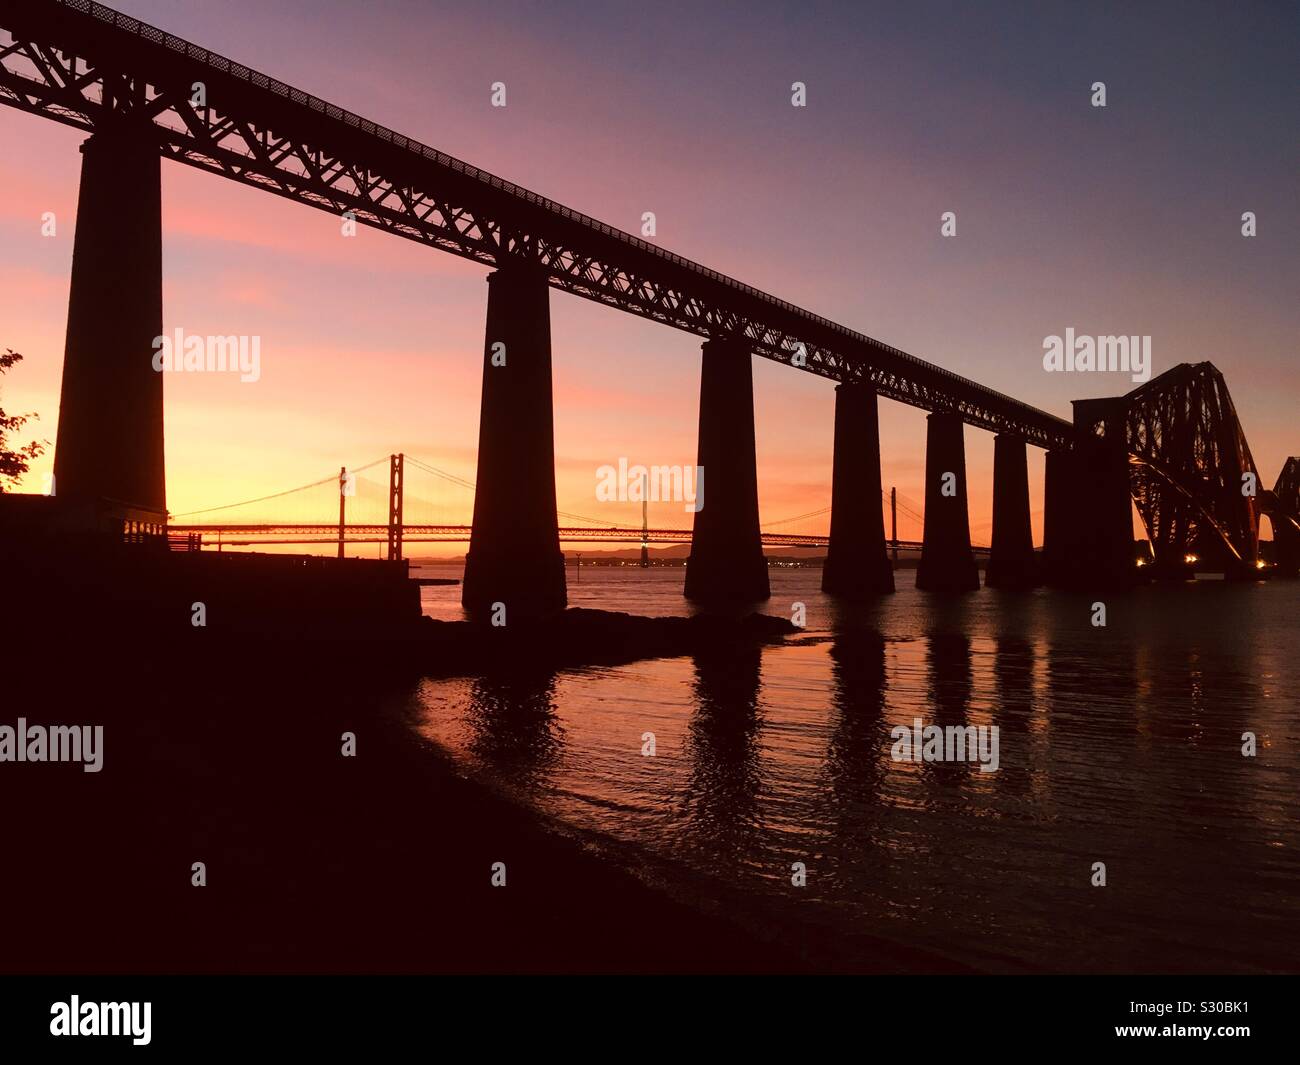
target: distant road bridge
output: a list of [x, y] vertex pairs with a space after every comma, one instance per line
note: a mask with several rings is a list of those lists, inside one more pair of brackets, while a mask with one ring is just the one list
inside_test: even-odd
[[[332, 544], [338, 542], [338, 526], [329, 524], [301, 525], [194, 525], [170, 524], [168, 529], [175, 534], [197, 533], [204, 536], [206, 547], [215, 546], [218, 541], [225, 546], [254, 546], [268, 544]], [[690, 543], [692, 535], [691, 529], [649, 529], [559, 526], [558, 532], [561, 543], [594, 543], [598, 542], [652, 544]], [[466, 543], [471, 539], [472, 525], [404, 525], [400, 527], [401, 542]], [[829, 541], [829, 535], [762, 533], [763, 546], [825, 548]], [[385, 525], [348, 525], [344, 525], [344, 543], [388, 543], [390, 528]], [[901, 540], [887, 542], [901, 550], [920, 550], [921, 541]], [[975, 546], [974, 552], [986, 552], [987, 548]]]
[[[406, 543], [470, 543], [473, 525], [451, 520], [424, 520], [414, 514], [467, 513], [473, 506], [474, 483], [408, 455], [392, 455], [308, 484], [248, 501], [188, 512], [170, 520], [166, 528], [175, 540], [186, 536], [194, 549], [282, 544], [336, 544], [341, 557], [346, 544], [387, 543], [390, 558], [400, 558]], [[634, 543], [643, 546], [692, 542], [693, 529], [687, 526], [649, 525], [649, 498], [642, 506], [643, 523], [639, 527], [560, 511], [569, 523], [557, 527], [560, 543]], [[799, 527], [823, 526], [831, 508], [825, 508], [768, 523], [761, 534], [764, 547], [826, 548], [830, 543], [828, 531], [799, 531]], [[922, 542], [896, 538], [898, 511], [915, 523], [923, 523], [923, 515], [912, 501], [892, 491], [888, 498], [894, 535], [886, 542], [892, 551], [918, 552]], [[326, 522], [303, 516], [322, 513], [329, 506], [337, 506], [340, 520]], [[387, 465], [387, 486], [368, 475], [382, 465]], [[388, 522], [366, 520], [386, 507]], [[426, 474], [425, 483], [411, 486], [412, 473]], [[974, 545], [975, 553], [987, 553], [988, 548]], [[656, 510], [665, 503], [655, 499]]]

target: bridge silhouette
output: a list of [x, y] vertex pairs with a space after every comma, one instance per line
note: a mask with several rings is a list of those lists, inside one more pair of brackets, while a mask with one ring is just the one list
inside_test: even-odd
[[[390, 559], [401, 558], [404, 543], [457, 543], [471, 540], [472, 525], [463, 520], [473, 509], [474, 482], [408, 455], [391, 455], [291, 489], [249, 500], [169, 515], [168, 532], [194, 550], [206, 546], [253, 546], [265, 544], [338, 544], [387, 543]], [[561, 543], [636, 543], [644, 546], [690, 542], [693, 528], [683, 520], [670, 524], [650, 524], [647, 505], [641, 525], [557, 511]], [[763, 546], [825, 548], [830, 540], [825, 525], [832, 509], [828, 507], [764, 524], [762, 534]], [[896, 493], [883, 499], [898, 511], [917, 525], [923, 523], [923, 514], [915, 502]], [[892, 537], [887, 542], [890, 550], [919, 551], [922, 542]], [[412, 489], [412, 472], [425, 474], [425, 485]], [[680, 503], [664, 503], [684, 520], [686, 515]], [[387, 479], [376, 478], [379, 467], [385, 467]], [[987, 546], [973, 545], [975, 553], [987, 553]], [[339, 520], [330, 521], [327, 515], [338, 509]]]
[[[980, 586], [969, 530], [963, 427], [995, 432], [993, 531], [985, 583], [994, 586], [1128, 587], [1147, 571], [1181, 577], [1200, 567], [1246, 578], [1262, 572], [1259, 522], [1271, 518], [1278, 569], [1294, 573], [1300, 560], [1300, 460], [1290, 459], [1271, 491], [1263, 488], [1222, 376], [1210, 363], [1178, 366], [1122, 397], [1074, 401], [1072, 420], [1062, 419], [673, 253], [203, 48], [89, 0], [0, 0], [0, 103], [85, 130], [55, 465], [59, 497], [88, 506], [140, 536], [160, 535], [167, 527], [163, 433], [163, 376], [152, 367], [153, 340], [162, 335], [161, 159], [169, 159], [489, 266], [476, 484], [463, 589], [470, 610], [503, 600], [526, 610], [549, 611], [567, 602], [560, 536], [593, 534], [600, 524], [562, 528], [556, 505], [549, 298], [553, 288], [702, 336], [698, 465], [707, 472], [707, 503], [693, 518], [684, 593], [693, 600], [761, 600], [769, 595], [768, 574], [758, 504], [752, 374], [754, 355], [837, 381], [824, 590], [858, 598], [895, 589], [882, 520], [878, 401], [881, 395], [928, 412], [923, 536], [916, 586], [935, 592], [961, 592]], [[1042, 557], [1031, 539], [1027, 447], [1047, 450]], [[389, 519], [381, 524], [390, 542], [426, 527], [391, 518], [401, 495], [389, 484]], [[1131, 530], [1133, 501], [1147, 529], [1151, 555], [1139, 559]]]

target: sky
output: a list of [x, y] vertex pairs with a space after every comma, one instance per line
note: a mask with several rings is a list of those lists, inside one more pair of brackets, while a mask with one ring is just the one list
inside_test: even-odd
[[[1224, 373], [1263, 480], [1270, 487], [1287, 455], [1299, 453], [1300, 95], [1294, 90], [1300, 15], [1292, 5], [1029, 4], [513, 3], [116, 0], [122, 10], [632, 233], [654, 211], [659, 245], [1067, 419], [1072, 399], [1121, 394], [1135, 386], [1126, 374], [1045, 372], [1043, 339], [1059, 334], [1151, 336], [1153, 374], [1182, 362], [1213, 361]], [[164, 330], [261, 336], [261, 379], [174, 374], [165, 382], [168, 503], [174, 513], [267, 495], [400, 450], [471, 480], [475, 470], [487, 268], [375, 230], [343, 239], [337, 218], [172, 162], [163, 163]], [[694, 464], [699, 400], [699, 338], [555, 291], [551, 294], [558, 503], [561, 511], [637, 522], [639, 506], [596, 501], [599, 466]], [[27, 356], [0, 384], [0, 406], [40, 414], [36, 435], [55, 440], [82, 132], [0, 106], [0, 344]], [[834, 382], [754, 359], [760, 507], [764, 524], [829, 505]], [[923, 500], [925, 412], [881, 400], [882, 481], [910, 500]], [[990, 542], [993, 436], [966, 428], [972, 539]], [[1041, 542], [1042, 452], [1029, 450], [1035, 542]], [[52, 446], [22, 486], [36, 492], [53, 463]], [[491, 107], [492, 83], [506, 83], [507, 106]], [[941, 236], [943, 212], [956, 213], [956, 236]], [[806, 107], [791, 106], [794, 81], [806, 84]], [[1241, 235], [1245, 211], [1255, 212], [1257, 236]], [[919, 539], [920, 528], [902, 516], [899, 535]], [[1094, 82], [1106, 84], [1106, 107], [1093, 107]], [[42, 236], [42, 215], [53, 211], [57, 234]], [[681, 524], [677, 505], [651, 522]]]

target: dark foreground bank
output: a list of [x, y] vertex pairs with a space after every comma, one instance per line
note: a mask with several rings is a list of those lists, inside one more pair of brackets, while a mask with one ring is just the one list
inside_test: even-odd
[[754, 919], [736, 921], [725, 888], [646, 871], [643, 879], [456, 771], [447, 757], [420, 739], [413, 725], [422, 677], [463, 674], [507, 676], [668, 655], [722, 654], [793, 633], [788, 621], [761, 617], [647, 618], [585, 610], [504, 625], [434, 622], [411, 614], [408, 590], [394, 569], [253, 556], [234, 560], [93, 546], [74, 556], [11, 541], [2, 572], [11, 598], [0, 640], [0, 727], [102, 726], [99, 772], [77, 763], [0, 761], [0, 800], [10, 814], [0, 900], [11, 917], [0, 969], [14, 973], [251, 972], [770, 972], [844, 968], [882, 971], [951, 968], [950, 964], [889, 945]]
[[[788, 927], [744, 930], [711, 897], [669, 898], [456, 772], [445, 756], [420, 741], [409, 726], [416, 678], [386, 679], [371, 647], [253, 646], [200, 657], [145, 641], [95, 649], [69, 644], [52, 654], [29, 652], [10, 634], [3, 723], [103, 725], [102, 770], [90, 774], [75, 764], [6, 763], [0, 767], [0, 799], [10, 813], [0, 899], [11, 919], [0, 966], [11, 972], [763, 972], [839, 968], [897, 971], [948, 966], [883, 944], [837, 945]], [[342, 756], [345, 732], [355, 734], [356, 757]], [[506, 886], [492, 886], [492, 868], [504, 862]], [[204, 864], [206, 887], [192, 886], [196, 861]]]

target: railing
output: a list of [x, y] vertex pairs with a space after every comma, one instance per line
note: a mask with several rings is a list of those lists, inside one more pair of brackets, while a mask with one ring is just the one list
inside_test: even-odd
[[166, 546], [170, 543], [167, 526], [162, 522], [121, 519], [120, 524], [120, 538], [122, 543], [130, 545]]

